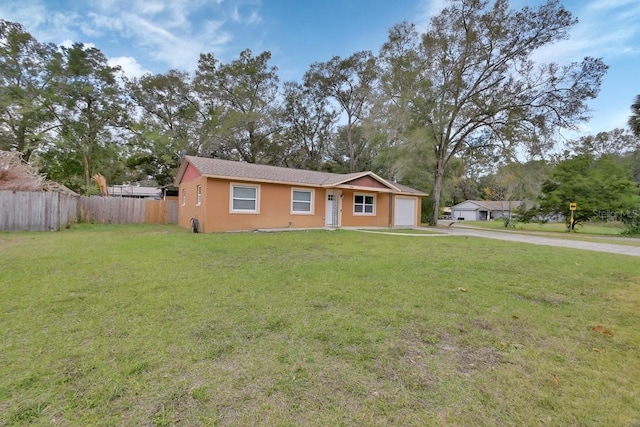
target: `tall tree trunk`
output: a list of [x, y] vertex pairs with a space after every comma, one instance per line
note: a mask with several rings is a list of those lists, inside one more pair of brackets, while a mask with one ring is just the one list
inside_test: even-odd
[[429, 223], [430, 226], [436, 226], [437, 224], [439, 213], [439, 206], [443, 180], [446, 164], [445, 160], [439, 156], [438, 157], [435, 169], [434, 184], [432, 198], [432, 212], [431, 217]]
[[356, 172], [356, 168], [355, 149], [352, 138], [352, 129], [353, 125], [351, 117], [351, 114], [348, 114], [347, 135], [347, 142], [349, 149], [349, 159], [350, 173]]
[[83, 172], [85, 180], [85, 195], [89, 195], [89, 190], [91, 185], [90, 166], [89, 155], [85, 153], [82, 156]]

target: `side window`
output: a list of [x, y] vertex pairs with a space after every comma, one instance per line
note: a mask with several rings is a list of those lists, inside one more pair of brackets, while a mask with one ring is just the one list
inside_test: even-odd
[[197, 188], [197, 195], [196, 206], [200, 206], [202, 201], [202, 189], [201, 185], [198, 185]]
[[231, 186], [231, 212], [248, 213], [258, 213], [258, 194], [259, 186], [249, 186], [233, 184]]
[[375, 215], [375, 196], [371, 195], [361, 194], [354, 194], [354, 214], [361, 215]]
[[184, 206], [186, 205], [186, 189], [183, 189], [182, 192], [182, 199], [181, 203], [183, 207]]
[[308, 214], [313, 213], [313, 190], [292, 189], [292, 201], [291, 212], [294, 214]]

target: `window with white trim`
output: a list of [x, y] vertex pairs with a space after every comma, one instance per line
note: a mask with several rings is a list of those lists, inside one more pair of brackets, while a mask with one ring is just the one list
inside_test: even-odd
[[182, 192], [182, 206], [185, 206], [186, 204], [186, 189], [183, 189]]
[[231, 186], [231, 212], [258, 213], [258, 186], [241, 185], [233, 184]]
[[292, 203], [291, 212], [294, 214], [308, 214], [313, 213], [313, 190], [292, 189]]
[[354, 194], [354, 214], [359, 215], [375, 215], [375, 195], [358, 194]]
[[202, 189], [201, 185], [198, 185], [197, 188], [197, 197], [196, 206], [200, 206], [202, 201]]

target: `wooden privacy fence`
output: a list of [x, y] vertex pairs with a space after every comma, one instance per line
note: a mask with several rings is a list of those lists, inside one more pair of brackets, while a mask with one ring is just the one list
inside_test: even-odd
[[30, 191], [0, 191], [0, 231], [52, 231], [65, 229], [72, 224], [77, 222], [77, 213], [78, 196], [56, 192]]
[[83, 196], [79, 198], [78, 207], [78, 221], [83, 222], [121, 224], [142, 223], [165, 224], [176, 224], [178, 221], [178, 207], [176, 201], [112, 197], [102, 197], [98, 196], [86, 197]]
[[77, 222], [105, 223], [110, 224], [145, 223], [156, 224], [178, 224], [178, 206], [177, 201], [108, 197], [95, 196], [91, 197], [72, 195], [56, 192], [28, 191], [0, 191], [0, 231], [47, 231], [62, 230]]

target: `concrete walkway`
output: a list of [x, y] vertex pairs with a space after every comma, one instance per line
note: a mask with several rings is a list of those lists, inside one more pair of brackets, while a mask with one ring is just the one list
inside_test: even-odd
[[[454, 225], [451, 227], [446, 227], [420, 228], [423, 230], [442, 234], [396, 233], [398, 235], [418, 236], [423, 237], [460, 236], [477, 237], [533, 244], [586, 250], [640, 257], [640, 246], [634, 246], [621, 244], [594, 242], [550, 237], [531, 233], [520, 233], [516, 231], [496, 231]], [[393, 234], [393, 230], [380, 230], [380, 233], [389, 234]], [[604, 236], [597, 239], [608, 239]], [[612, 241], [620, 239], [611, 238]], [[449, 220], [446, 224], [450, 224]]]

